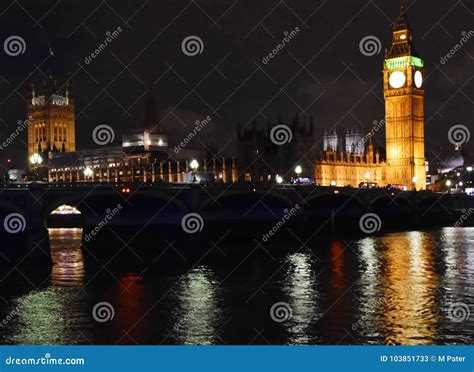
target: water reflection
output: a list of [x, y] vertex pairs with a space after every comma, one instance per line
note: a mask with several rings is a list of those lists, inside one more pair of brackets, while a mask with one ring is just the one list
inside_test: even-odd
[[85, 294], [79, 290], [84, 285], [84, 265], [80, 243], [82, 235], [82, 229], [51, 229], [50, 231], [53, 265], [51, 277], [51, 286], [45, 288], [32, 291], [18, 298], [16, 302], [21, 303], [21, 310], [15, 320], [14, 333], [8, 338], [7, 343], [20, 344], [71, 344], [88, 342], [89, 337], [85, 325], [88, 321], [87, 307]]
[[314, 269], [314, 259], [310, 253], [295, 253], [289, 255], [286, 259], [289, 268], [286, 273], [282, 290], [289, 299], [289, 304], [292, 310], [292, 318], [286, 323], [289, 334], [288, 344], [308, 344], [318, 342], [318, 338], [311, 336], [310, 332], [313, 325], [318, 321], [321, 316], [320, 302], [321, 300], [318, 290], [317, 278]]
[[361, 278], [360, 280], [364, 289], [363, 296], [367, 299], [362, 302], [370, 308], [373, 308], [373, 306], [377, 301], [380, 272], [380, 262], [379, 260], [380, 254], [377, 250], [376, 242], [374, 237], [368, 237], [361, 239], [358, 243], [358, 248], [361, 261], [360, 271], [361, 269]]
[[150, 329], [145, 318], [150, 307], [149, 295], [150, 289], [142, 276], [136, 273], [124, 273], [119, 278], [113, 290], [114, 300], [112, 301], [115, 308], [115, 318], [105, 326], [109, 326], [116, 336], [112, 337], [117, 343], [124, 344], [133, 344], [141, 342], [149, 338]]
[[200, 266], [192, 270], [182, 278], [180, 283], [176, 291], [178, 298], [178, 310], [175, 315], [175, 321], [171, 331], [178, 340], [183, 344], [193, 344], [206, 345], [219, 343], [219, 326], [224, 319], [219, 303], [217, 289], [219, 283], [216, 279], [215, 274], [207, 267]]
[[452, 305], [461, 303], [471, 307], [474, 302], [474, 290], [471, 285], [474, 281], [474, 228], [459, 228], [451, 227], [442, 229], [437, 237], [436, 242], [441, 252], [445, 270], [444, 274], [440, 280], [440, 287], [439, 291], [442, 295], [440, 302], [440, 312], [442, 317], [444, 317], [444, 328], [443, 332], [447, 340], [454, 343], [466, 343], [471, 344], [474, 337], [474, 317], [471, 311], [471, 316], [467, 320], [460, 322], [454, 322], [450, 317], [452, 313], [450, 310]]
[[357, 311], [355, 311], [355, 319], [351, 326], [351, 330], [354, 339], [362, 341], [366, 343], [376, 343], [380, 336], [378, 315], [383, 311], [384, 304], [384, 300], [380, 290], [381, 269], [380, 264], [381, 247], [377, 246], [375, 237], [366, 237], [357, 242], [357, 249], [360, 261], [359, 268], [361, 274], [360, 279], [360, 285], [353, 290], [357, 292], [359, 303]]
[[54, 286], [75, 287], [82, 287], [84, 283], [84, 259], [81, 247], [82, 229], [69, 228], [69, 229], [61, 228], [48, 229], [51, 243], [51, 254], [53, 265], [51, 276], [51, 281]]
[[[118, 343], [159, 344], [247, 344], [283, 343], [298, 344], [445, 344], [454, 343], [471, 344], [474, 336], [474, 317], [455, 323], [446, 315], [452, 303], [474, 304], [474, 228], [448, 228], [427, 232], [403, 232], [363, 238], [353, 241], [314, 242], [311, 251], [295, 252], [289, 248], [274, 261], [266, 254], [250, 256], [242, 261], [209, 261], [185, 273], [183, 268], [128, 273], [127, 261], [123, 263], [126, 269], [117, 272], [85, 266], [81, 244], [81, 229], [50, 229], [51, 252], [54, 263], [50, 277], [46, 281], [19, 274], [14, 279], [11, 274], [2, 285], [0, 295], [0, 320], [17, 310], [0, 332], [0, 342], [8, 344], [114, 344]], [[92, 317], [91, 308], [100, 301], [110, 302], [115, 307], [115, 319], [105, 323], [96, 323]], [[292, 318], [282, 323], [273, 322], [268, 312], [273, 304], [281, 301], [287, 302], [292, 310]]]
[[348, 332], [351, 326], [354, 310], [353, 306], [355, 302], [352, 286], [354, 280], [353, 263], [349, 256], [351, 251], [350, 245], [340, 240], [333, 240], [329, 246], [329, 252], [327, 267], [329, 269], [322, 274], [324, 279], [323, 289], [325, 296], [324, 317], [320, 323], [320, 327], [322, 331], [323, 339], [328, 343], [334, 344], [344, 342]]
[[379, 314], [383, 326], [382, 331], [385, 344], [401, 344], [405, 345], [428, 344], [434, 343], [436, 335], [435, 327], [438, 320], [438, 313], [436, 303], [436, 291], [439, 278], [436, 271], [431, 242], [422, 232], [408, 232], [404, 233], [392, 234], [389, 237], [381, 238], [380, 242], [384, 249], [381, 259], [383, 268], [381, 279], [381, 289], [384, 300], [384, 310]]

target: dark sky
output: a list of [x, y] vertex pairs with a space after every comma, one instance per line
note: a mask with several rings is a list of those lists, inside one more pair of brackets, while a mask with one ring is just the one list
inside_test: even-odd
[[[178, 139], [187, 134], [196, 121], [211, 115], [213, 120], [200, 134], [198, 140], [210, 144], [222, 154], [233, 154], [235, 143], [235, 126], [238, 119], [244, 125], [255, 116], [263, 124], [281, 114], [284, 120], [289, 120], [297, 113], [304, 122], [310, 114], [314, 116], [317, 129], [315, 141], [319, 141], [324, 129], [336, 126], [342, 131], [351, 126], [368, 132], [374, 120], [382, 120], [384, 113], [381, 75], [384, 48], [390, 45], [392, 24], [399, 15], [400, 2], [396, 0], [348, 0], [342, 1], [300, 0], [272, 1], [214, 0], [107, 1], [71, 0], [66, 1], [22, 0], [18, 1], [2, 0], [0, 8], [0, 45], [10, 36], [19, 35], [26, 41], [25, 53], [11, 58], [0, 48], [0, 137], [6, 138], [26, 116], [25, 94], [29, 81], [41, 84], [48, 69], [52, 69], [60, 86], [70, 75], [76, 96], [76, 127], [78, 148], [93, 148], [92, 131], [99, 123], [114, 127], [117, 142], [124, 129], [143, 124], [145, 113], [145, 94], [149, 81], [154, 82], [164, 129]], [[435, 163], [441, 147], [445, 153], [452, 148], [447, 133], [452, 125], [463, 124], [472, 130], [474, 37], [443, 65], [439, 61], [462, 39], [462, 32], [472, 29], [473, 1], [405, 0], [416, 48], [426, 65], [425, 123], [426, 157]], [[2, 163], [12, 157], [19, 166], [26, 160], [26, 131], [21, 137], [0, 153]], [[199, 36], [205, 45], [202, 53], [191, 58], [182, 52], [181, 41], [189, 35]], [[382, 52], [373, 56], [364, 56], [359, 49], [360, 39], [371, 34], [381, 40]], [[85, 60], [104, 40], [107, 32], [119, 28], [123, 30], [100, 55], [86, 65]], [[301, 31], [266, 65], [261, 61], [283, 39], [285, 31], [292, 32], [297, 26]], [[53, 47], [55, 58], [48, 58], [48, 43]], [[383, 130], [377, 139], [383, 144]], [[474, 137], [465, 149], [471, 150]]]

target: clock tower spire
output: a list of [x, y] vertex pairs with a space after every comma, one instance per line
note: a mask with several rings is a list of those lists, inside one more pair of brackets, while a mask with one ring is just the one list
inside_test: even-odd
[[392, 44], [385, 52], [384, 67], [383, 71], [384, 81], [386, 136], [387, 183], [400, 184], [409, 188], [424, 189], [426, 185], [426, 178], [424, 148], [424, 85], [423, 81], [424, 73], [424, 62], [418, 55], [412, 41], [412, 34], [403, 5], [402, 5], [399, 17], [393, 29]]

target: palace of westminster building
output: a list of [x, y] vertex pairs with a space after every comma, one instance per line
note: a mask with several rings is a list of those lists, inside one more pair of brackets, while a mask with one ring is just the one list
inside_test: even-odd
[[160, 133], [157, 110], [153, 90], [149, 91], [146, 106], [146, 118], [143, 128], [123, 133], [121, 145], [115, 146], [110, 145], [88, 150], [76, 150], [74, 100], [72, 87], [68, 84], [63, 94], [57, 89], [55, 80], [49, 76], [40, 95], [32, 84], [28, 92], [28, 116], [31, 120], [28, 129], [28, 154], [30, 158], [41, 156], [44, 160], [42, 164], [30, 164], [31, 168], [40, 168], [44, 170], [44, 179], [53, 182], [79, 182], [83, 181], [110, 182], [186, 182], [192, 169], [192, 160], [197, 159], [199, 171], [220, 182], [259, 181], [274, 181], [278, 174], [288, 180], [294, 173], [295, 164], [302, 164], [303, 176], [312, 179], [317, 185], [357, 186], [363, 182], [373, 182], [379, 186], [398, 185], [419, 189], [426, 189], [426, 174], [424, 150], [424, 62], [417, 54], [413, 46], [411, 33], [403, 7], [400, 16], [393, 30], [392, 45], [386, 50], [383, 68], [383, 85], [385, 105], [385, 157], [374, 150], [370, 136], [364, 136], [361, 132], [348, 131], [343, 139], [333, 131], [325, 132], [322, 152], [315, 150], [313, 119], [301, 124], [297, 116], [289, 126], [292, 132], [292, 142], [279, 147], [270, 141], [269, 135], [274, 124], [270, 122], [264, 130], [255, 122], [243, 131], [237, 126], [237, 153], [235, 158], [215, 158], [208, 152], [201, 149], [185, 148], [176, 153], [166, 134]]

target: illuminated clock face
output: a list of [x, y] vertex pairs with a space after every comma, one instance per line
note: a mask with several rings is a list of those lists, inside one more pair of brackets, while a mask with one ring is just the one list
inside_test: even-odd
[[398, 88], [402, 87], [405, 83], [406, 79], [405, 74], [401, 71], [395, 71], [391, 73], [389, 79], [389, 83], [392, 88]]
[[416, 71], [414, 75], [414, 79], [415, 85], [418, 89], [419, 88], [422, 86], [423, 79], [422, 74], [420, 71]]

